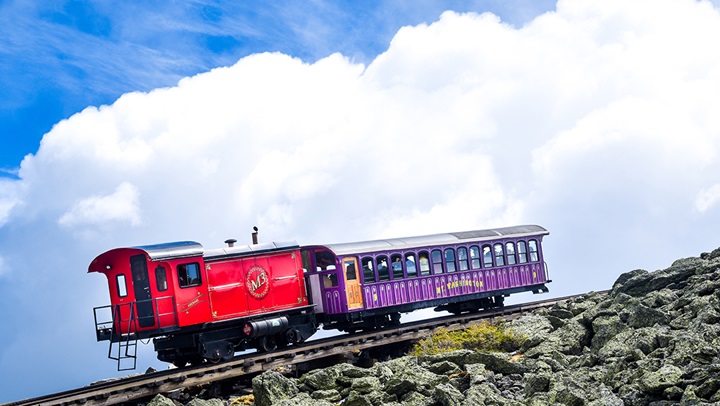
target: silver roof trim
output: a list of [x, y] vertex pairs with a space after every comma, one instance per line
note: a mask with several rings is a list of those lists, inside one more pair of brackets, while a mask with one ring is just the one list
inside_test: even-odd
[[356, 242], [321, 245], [316, 245], [328, 248], [337, 255], [358, 254], [385, 251], [411, 249], [439, 245], [445, 245], [487, 241], [505, 238], [518, 238], [530, 236], [540, 236], [550, 234], [545, 228], [535, 225], [522, 225], [510, 227], [450, 233], [446, 233], [411, 237]]
[[203, 246], [199, 243], [192, 241], [181, 241], [177, 242], [174, 242], [150, 245], [130, 247], [131, 248], [143, 250], [153, 261], [202, 255], [204, 251]]

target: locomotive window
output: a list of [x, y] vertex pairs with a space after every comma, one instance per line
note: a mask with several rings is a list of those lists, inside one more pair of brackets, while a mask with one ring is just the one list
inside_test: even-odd
[[449, 249], [445, 249], [445, 259], [447, 270], [447, 272], [455, 272], [456, 270], [455, 255], [455, 251], [451, 248], [447, 248]]
[[366, 257], [362, 259], [364, 283], [371, 283], [376, 282], [376, 279], [373, 264], [373, 259], [370, 257]]
[[489, 245], [485, 245], [482, 247], [483, 253], [483, 264], [484, 268], [491, 268], [493, 267], [492, 254], [491, 249]]
[[198, 263], [190, 263], [186, 264], [181, 264], [177, 266], [179, 284], [181, 288], [197, 286], [201, 285], [201, 281], [200, 268]]
[[439, 250], [433, 250], [431, 253], [433, 268], [433, 273], [436, 274], [440, 274], [443, 272], [442, 255], [441, 251]]
[[506, 245], [506, 249], [507, 259], [508, 265], [512, 265], [516, 264], [515, 247], [514, 243], [512, 242], [507, 242]]
[[122, 298], [127, 296], [127, 290], [126, 279], [124, 274], [118, 274], [116, 278], [118, 296]]
[[481, 268], [480, 261], [480, 254], [479, 247], [477, 246], [471, 246], [470, 249], [471, 265], [472, 269], [479, 269]]
[[391, 261], [393, 273], [393, 279], [402, 279], [404, 276], [403, 271], [402, 260], [402, 256], [398, 254], [393, 254], [391, 257]]
[[519, 241], [517, 246], [518, 250], [519, 263], [524, 264], [522, 263], [527, 263], [527, 250], [526, 243], [523, 241]]
[[534, 240], [530, 240], [529, 243], [529, 247], [530, 261], [535, 262], [539, 261], [537, 242]]
[[354, 259], [350, 259], [352, 260], [347, 260], [345, 261], [345, 265], [346, 279], [349, 280], [357, 280], [356, 264]]
[[157, 290], [160, 292], [167, 290], [168, 288], [166, 269], [162, 265], [156, 266], [155, 273]]
[[459, 268], [460, 271], [464, 271], [469, 269], [468, 262], [468, 253], [467, 248], [463, 247], [461, 247], [457, 249]]
[[498, 243], [494, 245], [494, 253], [496, 266], [504, 266], [505, 264], [504, 260], [503, 245], [500, 243]]
[[410, 277], [416, 277], [417, 275], [417, 271], [415, 263], [415, 254], [413, 253], [406, 253], [405, 256], [405, 261], [407, 276]]
[[430, 273], [429, 256], [427, 251], [421, 251], [419, 254], [419, 266], [420, 272], [422, 276], [426, 276], [430, 275]]
[[387, 256], [381, 255], [383, 256], [378, 256], [376, 260], [379, 279], [379, 281], [386, 281], [390, 280], [389, 270], [388, 265], [388, 260]]

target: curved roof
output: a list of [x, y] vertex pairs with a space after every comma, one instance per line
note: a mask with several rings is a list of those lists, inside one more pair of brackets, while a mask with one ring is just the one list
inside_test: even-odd
[[299, 245], [295, 242], [273, 242], [244, 246], [227, 247], [205, 251], [203, 247], [200, 243], [192, 241], [180, 241], [167, 243], [119, 248], [112, 249], [100, 255], [93, 260], [89, 267], [88, 272], [100, 271], [105, 268], [107, 260], [116, 254], [120, 254], [124, 251], [140, 251], [146, 253], [149, 257], [151, 261], [158, 261], [199, 256], [203, 256], [206, 259], [218, 259], [247, 256], [277, 251], [282, 251], [290, 249], [299, 249]]
[[376, 240], [361, 242], [330, 244], [317, 246], [328, 248], [337, 255], [344, 255], [358, 253], [363, 253], [418, 248], [439, 245], [445, 245], [487, 241], [503, 238], [515, 238], [548, 235], [549, 233], [545, 228], [535, 225], [522, 225], [510, 227], [438, 234], [400, 238]]
[[202, 255], [204, 251], [203, 246], [199, 243], [192, 241], [180, 241], [176, 242], [130, 247], [131, 248], [138, 249], [146, 252], [149, 257], [154, 261], [173, 258], [178, 258]]
[[152, 245], [130, 247], [145, 251], [152, 261], [193, 256], [202, 255], [207, 259], [219, 259], [228, 257], [237, 257], [275, 251], [290, 249], [299, 247], [296, 242], [272, 242], [248, 245], [221, 248], [208, 250], [204, 250], [202, 244], [192, 241], [182, 241]]

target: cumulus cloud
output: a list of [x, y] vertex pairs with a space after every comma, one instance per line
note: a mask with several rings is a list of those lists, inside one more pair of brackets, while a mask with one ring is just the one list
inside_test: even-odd
[[[673, 259], [720, 246], [713, 224], [718, 222], [720, 119], [720, 55], [714, 40], [720, 37], [720, 14], [710, 3], [687, 1], [573, 1], [560, 1], [555, 12], [545, 13], [522, 27], [511, 27], [492, 15], [446, 13], [434, 23], [401, 29], [383, 54], [365, 66], [336, 53], [311, 64], [279, 53], [251, 55], [233, 65], [181, 80], [175, 87], [124, 95], [112, 105], [89, 108], [57, 124], [44, 138], [38, 152], [24, 159], [16, 181], [0, 182], [0, 240], [23, 247], [11, 238], [11, 227], [21, 227], [28, 239], [51, 230], [64, 269], [81, 269], [97, 254], [113, 246], [193, 239], [212, 247], [247, 230], [258, 224], [262, 239], [332, 242], [463, 230], [535, 222], [551, 229], [546, 245], [556, 295], [608, 288], [620, 272], [639, 267], [662, 267]], [[58, 276], [37, 265], [52, 280]]]
[[58, 221], [60, 225], [70, 227], [80, 225], [101, 225], [110, 222], [127, 222], [134, 226], [141, 225], [141, 220], [139, 210], [139, 194], [137, 189], [130, 183], [124, 182], [118, 186], [116, 190], [111, 194], [106, 196], [93, 196], [81, 199], [72, 206], [67, 212], [62, 215]]
[[0, 228], [7, 222], [11, 211], [14, 207], [20, 203], [18, 195], [19, 193], [19, 184], [14, 180], [0, 178]]
[[716, 184], [708, 188], [701, 190], [697, 195], [695, 203], [695, 207], [697, 211], [701, 213], [705, 213], [709, 209], [717, 204], [720, 200], [720, 184]]

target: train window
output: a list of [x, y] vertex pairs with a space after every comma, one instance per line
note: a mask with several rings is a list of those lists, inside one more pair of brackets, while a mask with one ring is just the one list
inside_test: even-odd
[[347, 258], [344, 262], [346, 275], [346, 280], [356, 280], [357, 278], [356, 263], [354, 259], [347, 260]]
[[489, 245], [485, 245], [482, 247], [483, 255], [483, 264], [484, 268], [491, 268], [493, 267], [492, 254], [491, 249]]
[[431, 253], [432, 262], [433, 268], [433, 273], [435, 274], [439, 274], [443, 273], [443, 271], [442, 254], [440, 250], [433, 250]]
[[167, 276], [166, 270], [164, 266], [158, 265], [155, 270], [156, 283], [157, 289], [160, 292], [164, 291], [168, 289]]
[[363, 269], [363, 273], [364, 283], [372, 283], [376, 282], [376, 279], [373, 264], [373, 258], [369, 257], [364, 257], [361, 262]]
[[516, 264], [515, 247], [514, 243], [512, 242], [507, 242], [506, 245], [506, 252], [508, 265], [512, 265]]
[[522, 263], [527, 263], [527, 249], [525, 241], [519, 241], [517, 245], [518, 251], [518, 255], [519, 263], [524, 264]]
[[502, 243], [498, 243], [494, 245], [494, 253], [496, 266], [505, 266], [503, 247]]
[[455, 272], [456, 270], [455, 256], [455, 252], [453, 248], [448, 248], [444, 250], [445, 254], [445, 261], [447, 269], [447, 272]]
[[479, 269], [481, 268], [480, 261], [480, 254], [479, 247], [477, 246], [472, 246], [470, 247], [470, 251], [471, 265], [472, 269]]
[[458, 262], [460, 271], [464, 271], [469, 269], [468, 262], [468, 253], [467, 248], [463, 247], [461, 247], [457, 249]]
[[406, 253], [405, 256], [405, 263], [407, 275], [409, 277], [416, 277], [417, 275], [416, 263], [415, 258], [415, 254], [413, 253]]
[[339, 286], [338, 282], [338, 278], [336, 273], [330, 273], [323, 276], [324, 286], [326, 288], [330, 288]]
[[402, 260], [402, 256], [398, 254], [393, 254], [391, 257], [391, 261], [393, 273], [393, 279], [402, 279], [404, 276], [403, 271]]
[[127, 291], [126, 278], [124, 274], [118, 274], [116, 278], [118, 296], [122, 298], [122, 297], [126, 297], [128, 293]]
[[390, 280], [388, 262], [387, 256], [383, 255], [377, 257], [376, 260], [378, 273], [379, 281], [386, 281]]
[[321, 252], [317, 252], [315, 255], [317, 269], [318, 271], [327, 270], [332, 270], [336, 269], [335, 260], [334, 255], [327, 251], [323, 251]]
[[422, 276], [426, 276], [430, 275], [430, 273], [429, 256], [427, 251], [421, 251], [419, 254], [419, 265], [420, 273]]
[[183, 288], [197, 286], [201, 285], [201, 281], [200, 268], [198, 263], [190, 263], [186, 264], [182, 264], [178, 265], [177, 269], [179, 282], [180, 287]]
[[534, 240], [530, 240], [529, 243], [529, 247], [530, 261], [532, 262], [536, 262], [539, 260], [537, 242]]

